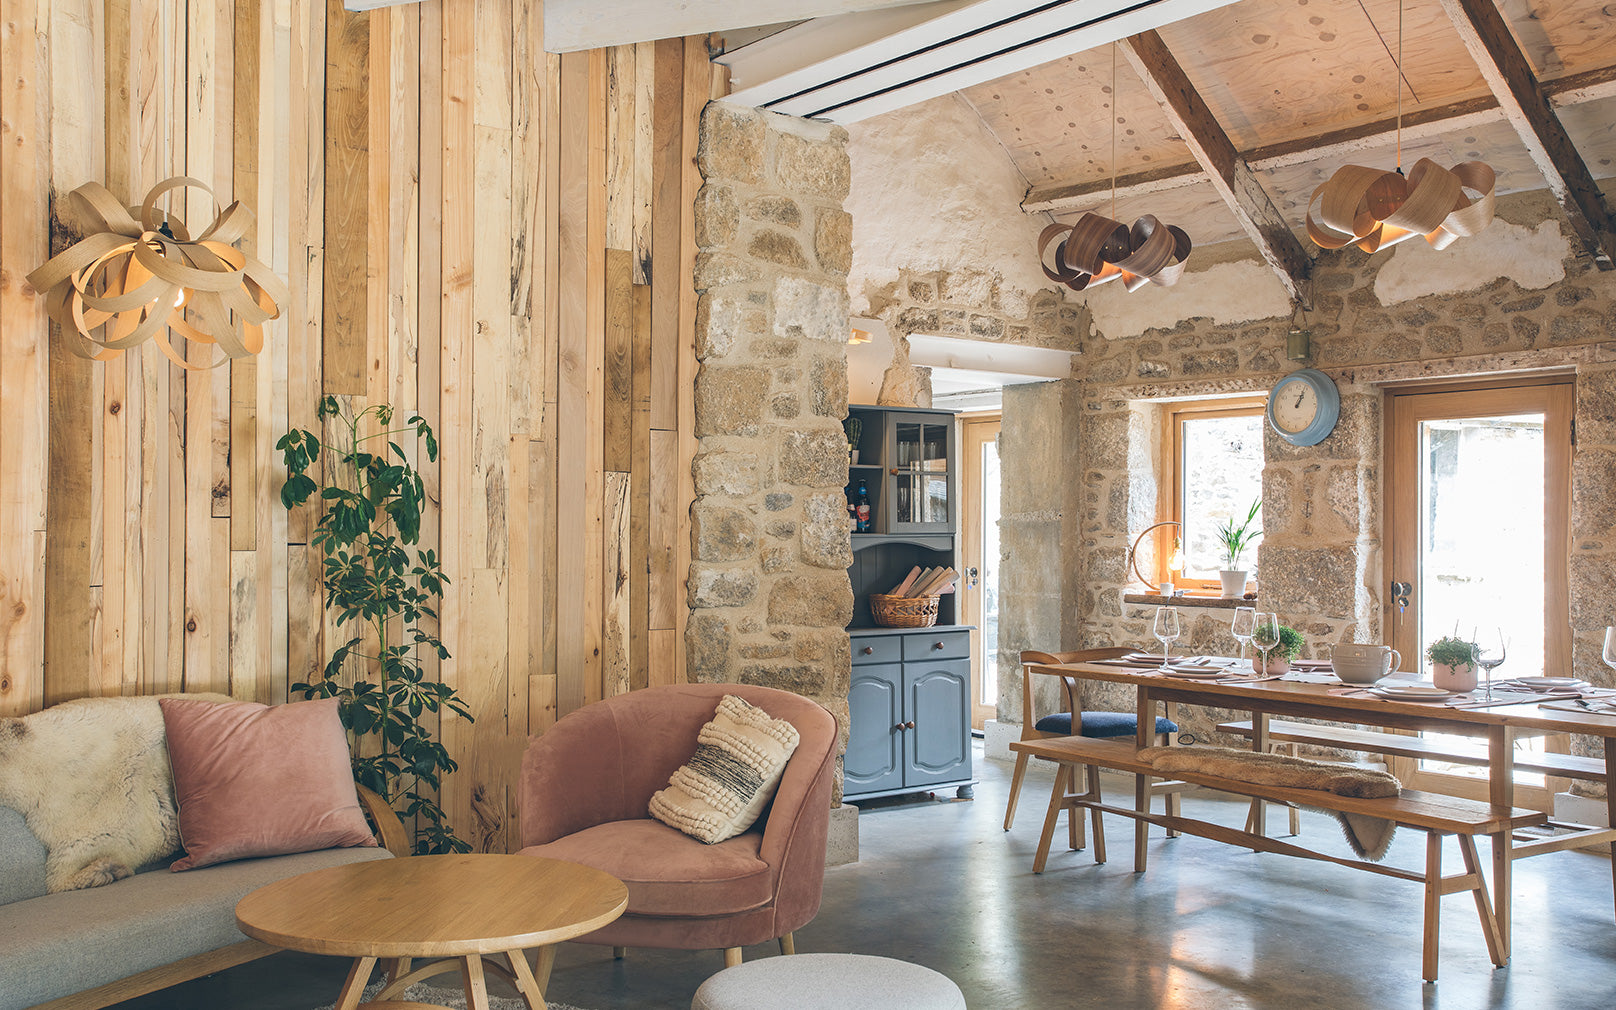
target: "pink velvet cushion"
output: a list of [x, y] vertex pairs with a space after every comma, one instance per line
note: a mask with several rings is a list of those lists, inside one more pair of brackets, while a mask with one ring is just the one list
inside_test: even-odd
[[763, 835], [753, 830], [715, 844], [703, 843], [653, 819], [609, 821], [566, 836], [551, 843], [524, 848], [522, 854], [582, 863], [622, 879], [629, 891], [628, 915], [698, 917], [734, 914], [763, 906], [774, 898], [773, 872], [758, 854]]
[[165, 698], [160, 700], [173, 772], [181, 838], [187, 854], [170, 867], [178, 872], [233, 860], [336, 848], [377, 845], [360, 808], [351, 774], [349, 753], [335, 698], [272, 707], [244, 702], [221, 703]]

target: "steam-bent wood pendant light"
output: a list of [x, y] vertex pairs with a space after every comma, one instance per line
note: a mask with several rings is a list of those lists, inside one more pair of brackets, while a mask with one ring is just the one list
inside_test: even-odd
[[[139, 208], [125, 209], [103, 186], [90, 182], [71, 194], [99, 229], [27, 275], [30, 285], [45, 293], [47, 314], [66, 330], [84, 338], [67, 344], [73, 353], [92, 360], [107, 360], [152, 339], [169, 359], [182, 368], [199, 370], [258, 353], [263, 347], [262, 323], [280, 316], [280, 304], [289, 300], [288, 288], [267, 266], [235, 248], [251, 231], [255, 216], [237, 201], [224, 209], [207, 229], [193, 239], [181, 218], [156, 206], [163, 195], [179, 189], [200, 190], [218, 205], [210, 188], [195, 178], [174, 177], [155, 185]], [[191, 364], [172, 347], [166, 334], [170, 330], [193, 342], [218, 345], [224, 355], [209, 364]]]
[[[1043, 230], [1038, 241], [1038, 252], [1044, 276], [1077, 291], [1120, 279], [1130, 293], [1149, 283], [1171, 287], [1183, 274], [1192, 243], [1187, 233], [1175, 225], [1165, 225], [1154, 215], [1142, 215], [1130, 227], [1097, 213], [1086, 212], [1073, 224], [1052, 223]], [[1112, 214], [1115, 215], [1116, 149], [1116, 43], [1111, 44], [1113, 106], [1110, 111], [1111, 131]], [[1052, 266], [1048, 250], [1057, 237], [1064, 235], [1064, 239], [1055, 245]]]
[[1397, 66], [1397, 169], [1393, 172], [1352, 165], [1343, 166], [1312, 193], [1305, 222], [1310, 239], [1322, 249], [1336, 249], [1353, 243], [1368, 254], [1420, 235], [1435, 249], [1445, 249], [1458, 238], [1476, 235], [1494, 219], [1495, 173], [1487, 164], [1477, 161], [1465, 162], [1449, 170], [1424, 157], [1416, 162], [1406, 178], [1402, 174], [1401, 117], [1403, 10], [1399, 3]]

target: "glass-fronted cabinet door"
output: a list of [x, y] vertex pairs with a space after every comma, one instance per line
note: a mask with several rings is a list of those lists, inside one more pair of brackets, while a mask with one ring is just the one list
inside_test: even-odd
[[954, 417], [950, 414], [894, 413], [887, 416], [887, 439], [888, 485], [884, 503], [886, 532], [951, 533], [955, 528], [954, 471]]

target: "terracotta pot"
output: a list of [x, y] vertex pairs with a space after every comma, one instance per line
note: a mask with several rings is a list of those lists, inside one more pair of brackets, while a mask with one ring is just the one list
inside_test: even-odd
[[1477, 685], [1477, 676], [1476, 667], [1469, 662], [1456, 667], [1444, 663], [1431, 662], [1433, 684], [1438, 688], [1451, 691], [1466, 692], [1473, 690]]
[[1281, 675], [1290, 671], [1290, 660], [1277, 651], [1269, 655], [1266, 667], [1262, 665], [1261, 655], [1253, 656], [1251, 663], [1254, 672], [1261, 675]]

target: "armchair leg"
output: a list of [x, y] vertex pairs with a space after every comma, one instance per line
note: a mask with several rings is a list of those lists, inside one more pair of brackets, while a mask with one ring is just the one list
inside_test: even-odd
[[1020, 790], [1026, 770], [1030, 755], [1023, 753], [1017, 755], [1003, 827], [1005, 831], [1011, 830], [1015, 816]]
[[726, 948], [724, 952], [725, 967], [727, 968], [736, 966], [741, 964], [743, 951], [741, 947]]
[[626, 947], [622, 946], [613, 946], [613, 959], [620, 960], [624, 959], [626, 952]]
[[778, 938], [780, 950], [782, 955], [794, 955], [794, 933], [787, 933]]

